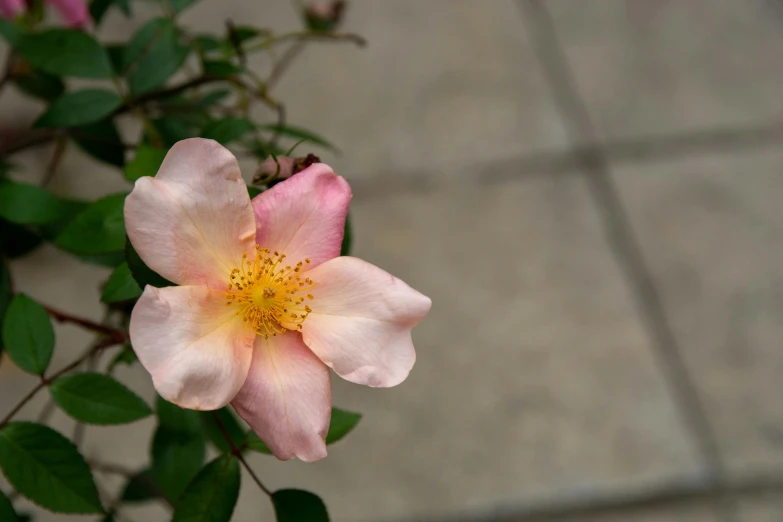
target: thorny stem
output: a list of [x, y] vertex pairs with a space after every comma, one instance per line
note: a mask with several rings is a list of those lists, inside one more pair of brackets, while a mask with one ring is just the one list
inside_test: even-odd
[[241, 450], [234, 443], [226, 429], [216, 412], [212, 411], [212, 415], [221, 433], [227, 442], [231, 450], [232, 455], [234, 455], [246, 469], [254, 481], [262, 491], [271, 497], [272, 493], [260, 480], [253, 470], [245, 460]]
[[62, 369], [48, 377], [41, 376], [41, 381], [0, 421], [0, 430], [21, 410], [21, 408], [26, 404], [42, 389], [58, 378], [76, 368], [84, 362], [88, 358], [104, 349], [124, 342], [124, 339], [111, 338], [107, 338], [88, 350], [81, 356]]

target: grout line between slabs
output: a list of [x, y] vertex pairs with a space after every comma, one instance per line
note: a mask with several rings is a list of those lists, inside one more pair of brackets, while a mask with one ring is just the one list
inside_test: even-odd
[[[675, 402], [707, 468], [709, 481], [719, 497], [716, 507], [723, 522], [737, 521], [736, 507], [731, 499], [719, 493], [725, 488], [726, 479], [725, 466], [714, 431], [705, 411], [704, 405], [683, 358], [681, 349], [668, 321], [661, 298], [632, 227], [618, 190], [611, 177], [608, 159], [601, 148], [583, 149], [576, 148], [572, 153], [582, 168], [585, 180], [601, 215], [608, 238], [618, 263], [630, 284], [639, 312], [651, 338], [662, 369], [675, 396]], [[549, 85], [555, 102], [567, 126], [573, 145], [584, 139], [594, 142], [595, 133], [587, 111], [577, 91], [551, 17], [541, 0], [516, 0], [523, 18], [529, 29], [534, 49]]]

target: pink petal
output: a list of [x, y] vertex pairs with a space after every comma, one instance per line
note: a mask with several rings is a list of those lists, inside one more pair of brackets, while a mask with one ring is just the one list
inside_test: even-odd
[[287, 460], [297, 457], [306, 462], [320, 460], [327, 455], [325, 439], [329, 426], [331, 411], [331, 382], [328, 368], [303, 344], [300, 333], [290, 332], [285, 334], [271, 337], [267, 340], [260, 336], [256, 338], [251, 368], [245, 384], [232, 403], [237, 412], [267, 445], [278, 459]]
[[349, 185], [343, 178], [335, 175], [326, 164], [315, 164], [257, 196], [253, 201], [257, 230], [256, 241], [260, 246], [286, 254], [287, 258], [292, 264], [310, 257], [312, 268], [332, 258], [339, 256], [351, 192]]
[[18, 15], [25, 11], [25, 4], [24, 0], [0, 0], [0, 14], [3, 18], [14, 19]]
[[50, 4], [54, 6], [60, 13], [67, 25], [77, 28], [86, 26], [92, 21], [87, 7], [87, 3], [83, 0], [48, 0]]
[[312, 292], [316, 298], [310, 302], [313, 310], [303, 323], [302, 333], [305, 344], [328, 366], [346, 380], [375, 387], [390, 387], [401, 383], [408, 375], [416, 359], [410, 331], [426, 316], [431, 306], [431, 300], [410, 287], [405, 283], [373, 265], [352, 257], [337, 257], [306, 273], [316, 284]]
[[184, 408], [210, 410], [221, 408], [233, 399], [244, 383], [251, 363], [254, 332], [245, 328], [243, 323], [236, 315], [235, 307], [226, 307], [223, 293], [203, 287], [188, 286], [157, 288], [147, 286], [132, 312], [130, 326], [131, 343], [140, 361], [151, 375], [156, 389], [163, 398]]
[[229, 151], [214, 141], [195, 138], [178, 142], [169, 151], [155, 178], [145, 177], [140, 178], [125, 203], [125, 224], [130, 240], [144, 262], [162, 276], [180, 285], [205, 285], [219, 290], [227, 287], [231, 270], [238, 267], [245, 252], [250, 256], [255, 254], [255, 222], [246, 185], [241, 176], [237, 161]]

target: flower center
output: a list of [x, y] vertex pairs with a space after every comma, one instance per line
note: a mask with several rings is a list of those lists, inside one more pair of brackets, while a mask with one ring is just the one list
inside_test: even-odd
[[246, 327], [267, 338], [283, 333], [287, 330], [301, 330], [303, 322], [312, 310], [304, 302], [306, 298], [312, 300], [314, 296], [306, 292], [314, 287], [315, 283], [309, 278], [301, 275], [310, 263], [309, 257], [293, 266], [283, 264], [286, 255], [256, 246], [255, 261], [249, 261], [244, 253], [241, 266], [231, 271], [226, 297], [228, 306], [237, 306], [236, 314], [241, 316]]

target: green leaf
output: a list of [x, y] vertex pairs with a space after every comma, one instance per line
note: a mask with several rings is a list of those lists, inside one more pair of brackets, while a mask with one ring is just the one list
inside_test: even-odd
[[252, 122], [245, 118], [237, 117], [229, 117], [223, 119], [217, 120], [206, 126], [202, 132], [202, 138], [212, 139], [224, 145], [228, 144], [240, 138], [246, 134], [253, 131], [255, 127]]
[[0, 181], [0, 217], [17, 224], [36, 224], [41, 225], [62, 219], [67, 212], [67, 206], [59, 199], [46, 190], [36, 185], [15, 182], [8, 180]]
[[159, 489], [155, 482], [154, 473], [149, 469], [145, 469], [130, 478], [127, 483], [120, 497], [123, 502], [132, 503], [138, 503], [156, 499], [161, 496]]
[[344, 228], [344, 235], [343, 240], [341, 245], [341, 249], [340, 256], [349, 256], [352, 250], [353, 236], [352, 227], [349, 214], [347, 214], [345, 223]]
[[251, 430], [247, 432], [245, 444], [248, 449], [261, 453], [271, 455], [272, 453], [266, 444]]
[[217, 77], [224, 77], [241, 74], [246, 70], [242, 67], [238, 66], [228, 61], [222, 60], [205, 60], [203, 63], [203, 70], [205, 75]]
[[213, 91], [204, 94], [197, 102], [200, 107], [205, 108], [210, 107], [230, 96], [231, 91], [224, 89], [221, 89]]
[[124, 250], [126, 236], [123, 213], [123, 207], [126, 194], [115, 194], [101, 199], [92, 204], [73, 219], [55, 241], [55, 245], [65, 250], [75, 252], [90, 254], [100, 254]]
[[152, 468], [156, 481], [167, 498], [174, 500], [178, 499], [191, 479], [195, 476], [203, 464], [205, 456], [205, 443], [202, 426], [197, 412], [179, 408], [159, 397], [157, 404], [159, 424], [152, 441]]
[[153, 42], [162, 35], [163, 31], [167, 28], [173, 28], [172, 22], [165, 18], [157, 18], [150, 20], [137, 30], [131, 39], [125, 47], [123, 63], [126, 70], [129, 67], [146, 53], [148, 52]]
[[121, 44], [110, 44], [105, 46], [108, 55], [114, 71], [116, 75], [120, 76], [124, 74], [125, 70], [124, 56], [125, 54], [125, 46]]
[[256, 187], [250, 186], [248, 185], [247, 190], [248, 188], [248, 193], [251, 199], [255, 198], [255, 197], [263, 192], [262, 190]]
[[136, 67], [129, 76], [129, 84], [130, 92], [135, 95], [142, 94], [162, 85], [183, 65], [191, 49], [180, 43], [176, 30], [172, 23], [161, 25], [156, 38], [149, 44], [148, 51], [139, 61]]
[[172, 9], [176, 14], [186, 9], [195, 3], [198, 0], [169, 0], [169, 3]]
[[110, 425], [130, 423], [152, 414], [150, 407], [139, 397], [126, 387], [109, 376], [97, 373], [79, 373], [72, 375], [66, 375], [55, 380], [50, 386], [52, 397], [57, 404], [69, 415], [78, 421], [101, 425]]
[[199, 35], [195, 37], [195, 42], [202, 51], [207, 52], [219, 50], [221, 47], [220, 41], [216, 38], [210, 35]]
[[232, 451], [231, 447], [226, 440], [221, 429], [214, 418], [215, 413], [218, 416], [223, 426], [230, 437], [235, 447], [241, 447], [245, 439], [245, 432], [243, 428], [236, 417], [228, 406], [215, 411], [200, 411], [199, 415], [201, 419], [205, 433], [208, 438], [220, 452], [228, 453]]
[[187, 487], [178, 503], [171, 522], [229, 522], [233, 513], [238, 498], [241, 478], [238, 461], [235, 457], [228, 455], [223, 455], [205, 466]]
[[363, 415], [351, 412], [332, 407], [330, 424], [326, 439], [326, 444], [331, 444], [340, 440], [353, 430], [360, 420]]
[[19, 39], [17, 51], [35, 67], [54, 75], [87, 78], [111, 78], [113, 73], [112, 68], [106, 52], [94, 38], [81, 30], [57, 28], [34, 34], [25, 34]]
[[41, 375], [45, 372], [50, 362], [55, 342], [54, 333], [50, 319], [44, 308], [24, 294], [17, 294], [12, 300], [5, 314], [2, 330], [3, 344], [8, 354], [17, 366], [29, 373]]
[[272, 496], [272, 500], [277, 518], [277, 522], [328, 522], [329, 518], [326, 507], [321, 499], [317, 495], [303, 490], [293, 489], [285, 489], [274, 492]]
[[335, 146], [322, 137], [308, 130], [298, 127], [288, 125], [270, 124], [259, 126], [262, 129], [274, 132], [286, 136], [298, 139], [304, 139], [334, 151], [338, 150]]
[[175, 285], [152, 270], [143, 262], [131, 243], [129, 239], [126, 239], [126, 245], [125, 252], [126, 260], [132, 275], [138, 284], [143, 290], [146, 284], [158, 288]]
[[10, 259], [16, 258], [28, 254], [42, 243], [42, 238], [22, 226], [11, 223], [4, 219], [0, 218], [0, 254]]
[[35, 503], [49, 510], [61, 513], [99, 513], [103, 511], [93, 479], [88, 466], [76, 447], [66, 438], [49, 427], [30, 422], [11, 422], [0, 431], [0, 467], [8, 480], [20, 493]]
[[0, 35], [13, 47], [17, 46], [19, 41], [23, 35], [22, 31], [13, 22], [0, 18]]
[[269, 30], [256, 28], [248, 26], [234, 26], [232, 29], [234, 39], [239, 43], [243, 43], [257, 37], [262, 36], [268, 36], [271, 34]]
[[165, 147], [169, 148], [177, 142], [195, 136], [188, 127], [180, 120], [170, 117], [164, 117], [152, 120], [152, 123], [159, 136], [162, 140]]
[[0, 492], [0, 520], [4, 522], [19, 522], [19, 518], [11, 502], [5, 495], [1, 490]]
[[159, 149], [148, 145], [142, 144], [137, 149], [135, 158], [127, 163], [124, 172], [125, 178], [129, 181], [134, 182], [139, 178], [145, 176], [155, 176], [167, 153], [167, 150]]
[[0, 356], [2, 353], [4, 345], [2, 335], [2, 326], [5, 315], [12, 298], [9, 273], [5, 263], [0, 257]]
[[103, 162], [120, 167], [124, 166], [124, 156], [125, 150], [120, 136], [114, 123], [110, 119], [107, 119], [88, 125], [77, 127], [70, 130], [70, 134], [74, 140], [86, 153]]
[[34, 123], [34, 127], [49, 128], [72, 127], [96, 122], [111, 114], [123, 104], [120, 96], [114, 92], [101, 89], [86, 89], [63, 95], [54, 101], [44, 113]]
[[115, 6], [123, 11], [127, 17], [130, 15], [130, 6], [128, 0], [91, 0], [89, 8], [90, 14], [96, 26], [100, 25], [103, 18], [108, 11], [113, 6]]
[[122, 350], [120, 350], [110, 363], [107, 369], [107, 374], [111, 374], [114, 370], [116, 366], [122, 364], [130, 366], [131, 365], [138, 361], [138, 359], [135, 353], [130, 345], [125, 345]]
[[36, 69], [32, 69], [19, 76], [14, 76], [14, 84], [23, 92], [33, 97], [41, 99], [45, 101], [52, 101], [62, 95], [65, 89], [64, 82], [58, 77]]
[[127, 262], [123, 262], [115, 270], [109, 278], [102, 292], [101, 301], [108, 303], [126, 301], [137, 298], [142, 295], [142, 290], [133, 277], [128, 266]]

